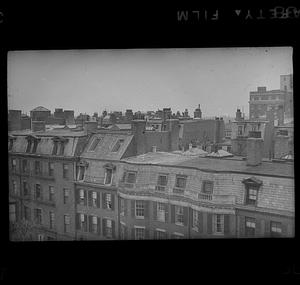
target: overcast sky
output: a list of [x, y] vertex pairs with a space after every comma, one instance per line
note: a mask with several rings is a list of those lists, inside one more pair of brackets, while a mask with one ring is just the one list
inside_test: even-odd
[[104, 109], [109, 110], [124, 111], [128, 109], [147, 111], [171, 107], [173, 112], [179, 111], [183, 112], [186, 107], [192, 116], [195, 108], [200, 104], [203, 116], [226, 115], [234, 116], [237, 106], [244, 107], [244, 112], [248, 114], [249, 92], [256, 90], [258, 86], [265, 86], [269, 89], [280, 89], [280, 75], [292, 73], [292, 48], [284, 47], [276, 48], [229, 48], [193, 49], [87, 50], [46, 51], [16, 51], [8, 53], [8, 109], [21, 109], [25, 114], [37, 106], [44, 106], [53, 112], [55, 108], [72, 109], [77, 114], [85, 112], [91, 114], [95, 112], [101, 114]]

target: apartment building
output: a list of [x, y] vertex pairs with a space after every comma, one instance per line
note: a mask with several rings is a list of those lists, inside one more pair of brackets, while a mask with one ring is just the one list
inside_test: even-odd
[[75, 199], [73, 191], [74, 187], [76, 160], [86, 142], [87, 136], [85, 131], [76, 132], [66, 129], [61, 130], [43, 131], [34, 132], [30, 131], [11, 132], [9, 135], [9, 196], [11, 216], [13, 220], [26, 223], [30, 225], [30, 232], [26, 238], [33, 240], [72, 240], [75, 236], [75, 218], [74, 211]]
[[257, 150], [260, 146], [259, 139], [250, 139], [248, 143], [249, 154], [246, 161], [240, 158], [214, 158], [202, 157], [194, 158], [172, 153], [160, 152], [155, 152], [133, 157], [122, 159], [120, 166], [123, 172], [118, 188], [119, 198], [119, 239], [160, 239], [221, 238], [250, 237], [294, 237], [294, 187], [293, 164], [265, 161], [261, 161], [261, 156], [257, 156]]

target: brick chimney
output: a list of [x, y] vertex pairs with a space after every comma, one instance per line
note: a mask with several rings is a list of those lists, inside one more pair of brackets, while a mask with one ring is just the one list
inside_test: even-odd
[[131, 126], [132, 133], [134, 136], [134, 143], [136, 151], [136, 155], [142, 154], [146, 153], [147, 147], [147, 143], [145, 131], [146, 125], [146, 121], [144, 120], [132, 120], [131, 123], [132, 128]]
[[250, 166], [256, 166], [260, 164], [261, 164], [262, 160], [263, 152], [263, 139], [259, 138], [249, 137], [247, 140], [247, 145], [246, 160], [246, 164]]
[[85, 121], [84, 124], [84, 130], [87, 131], [88, 134], [93, 132], [97, 131], [98, 123], [97, 121]]
[[34, 132], [40, 131], [44, 131], [46, 130], [45, 121], [32, 121], [31, 124], [31, 130]]
[[167, 121], [166, 119], [167, 129], [169, 132], [169, 151], [174, 151], [179, 149], [179, 119], [168, 119]]
[[242, 119], [242, 114], [240, 109], [237, 109], [236, 113], [236, 117], [235, 120], [237, 121], [241, 121]]

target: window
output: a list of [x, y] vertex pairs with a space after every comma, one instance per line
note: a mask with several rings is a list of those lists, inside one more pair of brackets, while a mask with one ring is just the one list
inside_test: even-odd
[[175, 223], [181, 225], [183, 225], [184, 221], [184, 211], [182, 206], [175, 206]]
[[120, 199], [120, 214], [121, 216], [125, 216], [125, 199], [121, 198]]
[[86, 204], [85, 199], [85, 191], [82, 189], [80, 189], [79, 192], [79, 204], [81, 205], [85, 205]]
[[35, 153], [36, 153], [38, 142], [38, 140], [34, 140], [33, 145], [32, 151], [30, 152]]
[[92, 225], [91, 227], [92, 233], [97, 233], [98, 231], [98, 220], [96, 216], [92, 216]]
[[106, 195], [106, 209], [112, 209], [112, 197], [110, 193], [106, 193], [105, 197]]
[[252, 185], [252, 188], [251, 186], [247, 186], [247, 192], [246, 203], [250, 205], [256, 205], [257, 199], [258, 190], [255, 186], [255, 189]]
[[178, 188], [184, 189], [186, 185], [186, 176], [176, 176], [176, 183], [175, 187]]
[[27, 144], [26, 153], [29, 153], [31, 151], [32, 141], [31, 140], [27, 140]]
[[64, 188], [63, 191], [64, 195], [63, 200], [64, 198], [64, 204], [67, 204], [69, 197], [69, 189]]
[[55, 215], [54, 217], [54, 212], [50, 211], [49, 214], [49, 228], [52, 229], [54, 228], [54, 219]]
[[43, 224], [42, 223], [42, 209], [35, 209], [34, 213], [35, 212], [34, 216], [35, 218], [35, 223], [39, 225]]
[[78, 181], [83, 181], [84, 180], [85, 172], [85, 166], [79, 166], [78, 176], [77, 180], [78, 178]]
[[242, 136], [243, 134], [243, 126], [238, 126], [238, 136]]
[[10, 205], [9, 203], [9, 221], [14, 222], [16, 221], [16, 205], [15, 203], [11, 203]]
[[28, 165], [27, 160], [24, 159], [22, 162], [22, 172], [25, 173], [28, 171]]
[[92, 206], [94, 207], [98, 207], [98, 202], [97, 204], [98, 201], [97, 192], [93, 191], [92, 194]]
[[144, 218], [145, 212], [144, 201], [137, 200], [136, 202], [135, 200], [135, 214], [136, 218]]
[[164, 239], [166, 239], [166, 234], [165, 230], [156, 229], [155, 232], [155, 238], [159, 240]]
[[35, 199], [38, 200], [42, 200], [42, 191], [41, 186], [40, 184], [36, 184], [35, 187]]
[[28, 184], [27, 181], [23, 181], [23, 195], [25, 196], [29, 196], [30, 193], [29, 192]]
[[112, 182], [112, 169], [108, 168], [107, 167], [105, 174], [105, 184], [111, 184]]
[[16, 181], [13, 180], [12, 183], [12, 193], [13, 195], [17, 195], [17, 185]]
[[129, 188], [133, 187], [136, 182], [136, 172], [132, 172], [126, 171], [124, 174], [123, 179], [125, 183], [125, 187], [129, 187]]
[[124, 139], [119, 139], [115, 144], [112, 149], [111, 152], [118, 152], [120, 148], [124, 142]]
[[10, 138], [9, 141], [9, 149], [8, 147], [9, 152], [11, 149], [12, 151], [13, 143], [14, 140]]
[[49, 173], [48, 171], [49, 176], [53, 176], [54, 174], [54, 163], [50, 162], [49, 161], [48, 168]]
[[68, 177], [68, 165], [67, 164], [63, 164], [63, 178], [67, 179]]
[[113, 237], [112, 236], [112, 220], [108, 219], [106, 219], [106, 223], [105, 236], [109, 238]]
[[101, 140], [100, 138], [95, 138], [92, 143], [89, 149], [89, 151], [95, 151], [96, 148]]
[[121, 240], [125, 240], [127, 238], [126, 234], [127, 234], [126, 230], [127, 232], [127, 229], [125, 225], [126, 224], [120, 224], [120, 238]]
[[135, 239], [137, 240], [141, 240], [145, 239], [145, 228], [141, 227], [135, 227]]
[[55, 141], [53, 143], [52, 155], [57, 155], [58, 147], [58, 143], [59, 142]]
[[84, 231], [87, 231], [87, 226], [86, 215], [82, 213], [80, 215], [80, 229]]
[[31, 220], [30, 209], [29, 207], [25, 206], [24, 207], [24, 218], [26, 221], [30, 221]]
[[198, 226], [199, 220], [198, 215], [198, 211], [194, 210], [192, 210], [192, 228], [197, 231], [198, 231]]
[[255, 220], [254, 218], [245, 217], [245, 236], [248, 237], [254, 237], [255, 235], [255, 229], [256, 225]]
[[49, 201], [54, 202], [54, 187], [53, 186], [49, 186]]
[[15, 172], [17, 171], [17, 163], [16, 159], [12, 159], [12, 171]]
[[184, 237], [184, 235], [180, 233], [175, 232], [175, 234], [174, 232], [172, 236], [173, 238], [174, 239], [183, 239]]
[[271, 231], [271, 236], [274, 237], [280, 237], [282, 232], [282, 228], [281, 223], [277, 222], [275, 222], [271, 221], [270, 229]]
[[157, 220], [163, 222], [165, 222], [165, 204], [163, 203], [157, 203]]
[[68, 215], [64, 215], [64, 232], [68, 232], [69, 231], [70, 223], [70, 216]]
[[62, 143], [60, 145], [60, 150], [59, 155], [63, 156], [64, 155], [65, 145], [66, 144]]
[[44, 241], [44, 236], [45, 235], [41, 234], [36, 235], [39, 237], [37, 238], [39, 242], [40, 241]]
[[167, 175], [159, 175], [158, 178], [156, 189], [156, 190], [163, 191], [165, 190], [167, 183]]
[[217, 234], [223, 234], [224, 232], [224, 215], [219, 214], [215, 214], [217, 215], [214, 215], [214, 233]]
[[41, 170], [41, 165], [40, 161], [35, 161], [35, 173], [36, 175], [40, 175], [42, 171]]
[[213, 182], [211, 181], [203, 181], [202, 188], [202, 192], [206, 194], [212, 194], [213, 192]]

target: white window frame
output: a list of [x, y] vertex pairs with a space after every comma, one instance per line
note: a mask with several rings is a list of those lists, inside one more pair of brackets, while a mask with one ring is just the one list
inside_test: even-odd
[[97, 192], [96, 191], [92, 191], [92, 205], [93, 207], [97, 207]]
[[161, 222], [165, 222], [166, 218], [166, 217], [165, 213], [166, 215], [165, 206], [167, 206], [163, 203], [158, 202], [157, 205], [157, 220]]
[[[77, 181], [84, 181], [85, 179], [86, 171], [86, 167], [82, 165], [77, 166], [80, 168], [78, 170]], [[83, 171], [82, 179], [80, 179], [81, 173]]]
[[164, 239], [165, 238], [159, 238], [157, 235], [157, 233], [164, 233], [164, 237], [166, 237], [166, 230], [157, 228], [155, 230], [156, 234], [156, 238], [159, 240]]
[[[282, 234], [282, 229], [281, 224], [282, 223], [278, 222], [271, 221], [271, 226], [270, 225], [271, 231], [272, 233], [281, 234]], [[280, 224], [280, 227], [278, 227], [278, 224]], [[275, 224], [275, 226], [273, 225], [272, 224]]]
[[107, 209], [111, 210], [112, 208], [112, 197], [111, 193], [106, 193], [105, 196], [106, 209]]
[[125, 216], [125, 199], [124, 198], [120, 198], [120, 216]]
[[[143, 200], [136, 200], [135, 203], [135, 215], [136, 219], [144, 219], [145, 217], [145, 204]], [[142, 211], [143, 213], [143, 215], [138, 215], [139, 211]], [[140, 203], [139, 207], [136, 206]], [[142, 208], [141, 206], [142, 204]]]
[[[223, 235], [224, 233], [224, 214], [216, 214], [213, 216], [214, 222], [214, 234], [219, 235]], [[220, 232], [218, 227], [218, 226], [220, 226]]]
[[44, 241], [44, 235], [42, 234], [38, 234], [38, 241]]
[[85, 199], [85, 193], [84, 189], [79, 189], [79, 198], [80, 202], [79, 200], [80, 205], [84, 205]]
[[[106, 168], [105, 173], [104, 181], [104, 185], [111, 185], [113, 181], [113, 169], [111, 168]], [[107, 172], [108, 170], [111, 171], [111, 179], [109, 183], [106, 183], [107, 176]]]
[[[135, 232], [135, 240], [144, 240], [145, 238], [145, 229], [147, 229], [143, 226], [134, 226]], [[137, 235], [139, 234], [137, 234], [139, 230], [142, 230], [143, 232], [143, 238], [137, 238]]]
[[196, 231], [200, 230], [199, 229], [198, 227], [199, 221], [199, 212], [196, 210], [192, 209], [192, 229]]
[[112, 238], [112, 220], [107, 218], [106, 219], [106, 223], [105, 227], [106, 231], [106, 237], [111, 238]]
[[[175, 205], [175, 224], [178, 225], [183, 226], [184, 224], [184, 210], [183, 206], [181, 206]], [[178, 221], [177, 220], [178, 215], [182, 216], [182, 222]], [[182, 213], [179, 214], [178, 211], [178, 209], [182, 209]]]
[[174, 238], [176, 239], [180, 239], [184, 238], [184, 234], [176, 232], [175, 232], [172, 234], [178, 238]]

